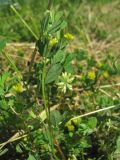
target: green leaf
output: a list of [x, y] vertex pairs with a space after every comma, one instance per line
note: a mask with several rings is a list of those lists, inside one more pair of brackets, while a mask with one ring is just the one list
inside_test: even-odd
[[56, 64], [52, 66], [49, 70], [46, 77], [45, 83], [47, 84], [52, 82], [56, 80], [61, 73], [62, 72], [62, 68], [61, 64]]
[[55, 21], [57, 21], [63, 16], [63, 12], [61, 11], [59, 11], [55, 13], [55, 18], [54, 16]]
[[117, 150], [120, 151], [120, 135], [117, 139], [116, 143], [117, 147]]
[[43, 34], [46, 30], [48, 26], [49, 22], [50, 13], [48, 11], [42, 21], [41, 26], [41, 31]]
[[65, 53], [64, 52], [60, 50], [61, 51], [59, 51], [54, 55], [51, 63], [54, 64], [60, 62], [62, 62], [65, 56]]
[[16, 152], [18, 153], [22, 153], [23, 152], [19, 144], [17, 145], [16, 146]]
[[56, 22], [52, 25], [53, 26], [48, 29], [48, 34], [50, 34], [54, 33], [60, 29], [60, 26], [62, 22], [62, 20], [60, 20]]
[[77, 60], [81, 61], [84, 60], [88, 57], [87, 52], [87, 51], [80, 49], [82, 50], [77, 50], [76, 52], [76, 56]]
[[64, 64], [64, 68], [66, 72], [70, 73], [74, 73], [74, 70], [72, 65], [71, 62], [75, 57], [75, 55], [73, 54], [67, 54], [66, 59]]
[[92, 129], [94, 129], [96, 127], [97, 123], [97, 119], [94, 117], [92, 117], [88, 119], [88, 126]]
[[67, 23], [65, 21], [61, 20], [60, 20], [56, 22], [52, 25], [53, 26], [48, 29], [48, 34], [51, 34], [56, 32], [59, 31], [59, 30], [64, 28], [65, 26], [66, 28]]
[[61, 122], [62, 118], [62, 116], [58, 110], [57, 110], [55, 111], [54, 111], [50, 113], [50, 117], [51, 123], [55, 126], [56, 126]]
[[73, 132], [69, 132], [69, 137], [71, 137], [72, 138], [74, 134]]
[[69, 65], [67, 64], [71, 63], [71, 61], [75, 58], [75, 54], [67, 54], [66, 60], [65, 61], [64, 66]]
[[36, 159], [33, 155], [29, 154], [29, 156], [27, 160], [36, 160]]
[[9, 77], [10, 76], [9, 72], [4, 72], [2, 76], [0, 76], [0, 86], [2, 84], [3, 86], [5, 82]]
[[5, 92], [5, 83], [9, 76], [9, 74], [10, 73], [7, 72], [3, 73], [2, 77], [1, 75], [0, 77], [0, 95], [3, 95]]
[[0, 52], [3, 50], [6, 45], [6, 41], [2, 40], [0, 40]]
[[92, 132], [92, 131], [88, 125], [84, 123], [80, 123], [79, 126], [79, 131], [83, 133], [83, 135], [91, 134]]
[[67, 25], [67, 22], [65, 21], [63, 21], [61, 25], [60, 29], [64, 29]]
[[92, 146], [88, 143], [87, 139], [83, 138], [79, 141], [81, 142], [80, 145], [82, 148], [90, 148]]
[[29, 109], [28, 111], [30, 116], [31, 117], [35, 119], [36, 117], [35, 113], [31, 110], [33, 109]]
[[8, 105], [6, 101], [4, 100], [0, 100], [0, 107], [4, 109], [5, 110], [7, 110], [9, 106]]
[[5, 92], [4, 89], [5, 88], [0, 86], [0, 96], [3, 96]]
[[72, 64], [68, 63], [70, 64], [65, 65], [64, 68], [67, 73], [72, 73], [73, 74], [74, 73], [74, 69]]

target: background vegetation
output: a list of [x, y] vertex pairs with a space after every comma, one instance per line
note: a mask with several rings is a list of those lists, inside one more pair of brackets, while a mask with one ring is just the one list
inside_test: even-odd
[[[119, 110], [120, 104], [120, 15], [120, 0], [53, 0], [52, 9], [61, 15], [58, 11], [62, 11], [62, 20], [67, 21], [67, 26], [63, 29], [65, 23], [61, 22], [58, 28], [50, 28], [54, 23], [53, 17], [44, 29], [44, 20], [48, 4], [48, 0], [0, 0], [0, 80], [0, 159], [3, 160], [43, 160], [56, 159], [79, 160], [120, 160], [120, 114]], [[36, 42], [36, 37], [29, 31], [10, 7], [11, 3], [14, 6], [38, 38], [36, 44], [38, 52], [35, 60], [31, 68], [31, 56], [34, 52], [34, 44], [31, 42]], [[47, 44], [51, 44], [47, 51], [48, 55], [44, 54]], [[46, 96], [48, 103], [46, 105]], [[95, 114], [92, 113], [97, 110]]]

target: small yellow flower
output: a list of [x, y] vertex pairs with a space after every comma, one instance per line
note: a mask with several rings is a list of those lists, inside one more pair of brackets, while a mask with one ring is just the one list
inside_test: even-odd
[[82, 120], [79, 118], [74, 119], [72, 120], [73, 124], [77, 126], [80, 122]]
[[22, 93], [24, 91], [23, 84], [21, 83], [17, 83], [17, 84], [13, 86], [13, 90], [18, 93]]
[[69, 127], [67, 126], [71, 125], [71, 120], [69, 120], [69, 121], [65, 123], [65, 127]]
[[106, 78], [110, 77], [109, 76], [109, 73], [106, 71], [103, 72], [103, 77]]
[[75, 37], [71, 34], [69, 33], [65, 33], [67, 34], [64, 34], [64, 38], [68, 40], [73, 40], [74, 38]]
[[68, 130], [70, 132], [74, 132], [75, 128], [73, 124], [72, 126], [72, 121], [70, 120], [67, 122], [66, 122], [65, 126]]
[[74, 132], [75, 128], [73, 125], [68, 125], [70, 126], [67, 126], [68, 131], [70, 132]]
[[94, 80], [96, 76], [95, 72], [94, 71], [90, 71], [89, 73], [88, 71], [88, 77], [90, 80]]
[[58, 42], [57, 38], [52, 38], [52, 40], [51, 38], [49, 42], [50, 46], [53, 46], [57, 44]]

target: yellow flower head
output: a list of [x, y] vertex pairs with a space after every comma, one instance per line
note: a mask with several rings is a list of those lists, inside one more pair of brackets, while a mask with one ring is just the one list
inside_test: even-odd
[[24, 89], [23, 86], [23, 84], [21, 83], [17, 83], [17, 84], [13, 86], [13, 90], [18, 93], [22, 93]]
[[71, 34], [69, 33], [65, 33], [67, 34], [64, 34], [64, 38], [68, 40], [73, 40], [74, 38], [75, 37]]
[[103, 72], [103, 77], [106, 78], [110, 77], [109, 76], [109, 73], [106, 71]]
[[71, 125], [71, 120], [70, 120], [65, 123], [65, 127], [67, 127]]
[[70, 126], [67, 126], [68, 131], [70, 132], [74, 132], [75, 128], [73, 125], [68, 125]]
[[88, 71], [88, 77], [90, 80], [94, 80], [96, 76], [95, 72], [94, 71], [90, 71], [89, 73]]
[[[74, 132], [75, 128], [75, 127], [72, 123], [74, 122], [70, 120], [67, 122], [66, 122], [65, 126], [68, 130], [70, 132]], [[76, 123], [77, 125], [78, 122], [73, 123], [75, 124]]]
[[79, 118], [74, 119], [72, 120], [73, 124], [77, 126], [80, 122], [82, 120]]
[[50, 46], [53, 46], [57, 44], [58, 42], [57, 38], [52, 38], [49, 42]]

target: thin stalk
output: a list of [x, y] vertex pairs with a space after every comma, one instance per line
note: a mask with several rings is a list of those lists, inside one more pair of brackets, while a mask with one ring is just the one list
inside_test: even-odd
[[1, 53], [4, 55], [4, 56], [12, 66], [15, 71], [16, 72], [18, 76], [18, 80], [21, 81], [22, 77], [21, 73], [20, 72], [11, 58], [4, 52]]
[[[34, 37], [36, 40], [39, 40], [39, 38], [33, 31], [22, 17], [18, 12], [13, 5], [10, 6], [11, 8], [14, 12], [19, 18], [24, 25]], [[37, 52], [36, 51], [36, 46], [35, 49], [32, 55], [31, 61], [29, 69], [28, 82], [30, 77], [32, 67], [34, 62], [35, 57]]]
[[47, 118], [46, 117], [48, 124], [48, 130], [47, 130], [49, 137], [50, 135], [50, 140], [48, 137], [49, 141], [49, 142], [51, 146], [52, 153], [54, 158], [57, 159], [57, 158], [54, 152], [54, 142], [52, 134], [52, 131], [50, 119], [50, 112], [49, 111], [47, 99], [45, 89], [45, 83], [46, 69], [46, 59], [45, 57], [44, 67], [43, 65], [42, 79], [42, 92], [43, 100], [46, 112]]
[[108, 85], [110, 84], [106, 85], [100, 86], [100, 88], [107, 88], [116, 86], [120, 86], [120, 83], [116, 83], [118, 84], [114, 84]]
[[45, 80], [46, 72], [45, 74], [46, 70], [45, 72], [46, 64], [46, 60], [45, 60], [42, 73], [42, 94], [45, 108], [46, 112], [47, 118], [49, 117], [49, 112], [46, 98], [45, 89]]
[[85, 160], [83, 148], [82, 151], [82, 160]]
[[97, 113], [101, 112], [115, 108], [119, 106], [120, 106], [120, 104], [116, 104], [116, 105], [111, 106], [101, 109], [90, 112], [82, 115], [71, 118], [70, 120], [73, 120], [84, 117]]
[[[6, 53], [2, 51], [2, 53], [7, 60], [11, 65], [16, 73], [17, 73], [18, 79], [18, 80], [21, 84], [22, 77], [22, 74], [21, 73], [16, 66], [14, 62]], [[23, 83], [29, 95], [29, 93], [28, 88], [26, 84], [25, 84], [23, 80]]]
[[1, 149], [6, 145], [10, 143], [25, 137], [28, 136], [26, 134], [22, 135], [19, 134], [23, 134], [22, 131], [15, 134], [15, 135], [11, 137], [8, 141], [4, 142], [1, 144], [0, 145], [0, 149]]
[[21, 21], [30, 32], [34, 37], [37, 41], [39, 38], [33, 31], [29, 26], [18, 12], [13, 5], [10, 6], [11, 8], [14, 12], [19, 18]]
[[29, 83], [31, 72], [34, 62], [37, 51], [36, 45], [35, 48], [31, 58], [31, 62], [30, 63], [28, 76], [27, 81], [27, 83]]
[[61, 156], [63, 160], [66, 160], [66, 158], [64, 154], [61, 149], [61, 148], [57, 139], [55, 139], [55, 144], [57, 149]]

